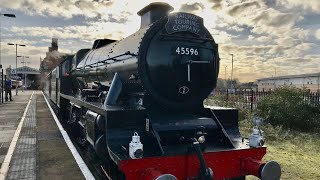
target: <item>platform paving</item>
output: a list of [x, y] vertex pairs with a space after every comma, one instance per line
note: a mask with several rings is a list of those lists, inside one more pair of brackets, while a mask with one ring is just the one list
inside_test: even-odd
[[78, 180], [85, 179], [80, 169], [67, 146], [52, 116], [42, 95], [38, 94], [37, 97], [36, 107], [37, 131], [37, 158], [37, 164], [38, 170], [37, 174], [39, 179], [57, 179]]
[[[3, 102], [5, 103], [0, 104], [0, 168], [2, 164], [6, 155], [11, 142], [18, 125], [24, 112], [31, 95], [33, 91], [25, 91], [23, 92], [19, 92], [18, 96], [14, 95], [12, 96], [13, 101]], [[13, 90], [13, 94], [15, 93]]]
[[7, 180], [26, 179], [36, 179], [36, 117], [35, 119], [36, 113], [36, 94], [34, 94], [30, 102], [22, 127], [18, 141], [16, 145], [15, 150], [10, 163], [9, 171], [6, 178]]
[[[6, 175], [5, 179], [9, 180], [16, 179], [32, 180], [41, 179], [64, 179], [68, 180], [79, 179], [85, 179], [81, 171], [64, 140], [56, 124], [44, 99], [43, 94], [39, 91], [35, 91], [26, 112], [19, 137], [11, 159], [9, 169]], [[2, 128], [6, 130], [0, 131], [3, 143], [3, 147], [0, 148], [0, 152], [4, 154], [3, 159], [10, 144], [10, 141], [15, 131], [32, 93], [25, 92], [24, 98], [22, 94], [19, 102], [17, 95], [16, 105], [10, 108], [6, 107], [7, 111], [10, 114], [1, 113], [2, 109], [0, 109], [0, 113], [7, 117], [16, 118], [16, 122], [7, 120]], [[12, 104], [15, 102], [10, 102], [8, 103]], [[16, 110], [21, 108], [21, 111]]]

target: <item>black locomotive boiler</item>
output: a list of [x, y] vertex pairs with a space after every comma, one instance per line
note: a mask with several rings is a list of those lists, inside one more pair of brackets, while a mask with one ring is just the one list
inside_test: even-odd
[[107, 39], [96, 40], [92, 48], [79, 50], [71, 59], [67, 59], [61, 63], [48, 75], [47, 85], [44, 91], [59, 108], [59, 114], [62, 120], [77, 130], [77, 135], [81, 142], [91, 145], [99, 157], [103, 160], [106, 171], [112, 179], [144, 180], [185, 179], [244, 179], [246, 175], [254, 175], [263, 179], [279, 179], [281, 173], [280, 166], [274, 161], [266, 163], [261, 161], [266, 152], [266, 148], [261, 142], [259, 133], [257, 144], [250, 147], [247, 141], [240, 135], [238, 125], [238, 113], [236, 109], [220, 108], [205, 108], [202, 103], [215, 87], [219, 70], [219, 60], [218, 47], [209, 31], [205, 28], [202, 17], [182, 12], [168, 13], [174, 9], [166, 3], [152, 3], [137, 13], [141, 16], [141, 27], [137, 32], [128, 37], [118, 41]]

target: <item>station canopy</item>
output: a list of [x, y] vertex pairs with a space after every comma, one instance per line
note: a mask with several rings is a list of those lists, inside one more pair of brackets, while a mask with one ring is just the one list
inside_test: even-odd
[[[34, 68], [28, 67], [29, 66], [24, 66], [22, 67], [18, 67], [17, 70], [17, 74], [40, 74], [40, 71]], [[11, 69], [11, 74], [16, 74], [16, 69]]]

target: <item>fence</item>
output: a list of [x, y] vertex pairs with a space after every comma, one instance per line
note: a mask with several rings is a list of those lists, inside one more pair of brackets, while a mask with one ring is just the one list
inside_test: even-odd
[[[236, 91], [230, 92], [228, 90], [224, 91], [215, 91], [214, 95], [220, 97], [216, 99], [221, 102], [222, 101], [227, 104], [233, 103], [238, 107], [249, 109], [253, 110], [257, 108], [257, 105], [259, 101], [273, 93], [273, 91], [260, 91], [248, 89], [237, 89]], [[306, 92], [302, 94], [301, 102], [299, 103], [303, 103], [313, 105], [320, 105], [320, 93], [318, 92], [313, 93], [311, 92]]]

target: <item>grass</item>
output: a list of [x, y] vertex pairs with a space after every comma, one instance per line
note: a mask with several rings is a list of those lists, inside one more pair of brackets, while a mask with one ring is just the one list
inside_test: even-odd
[[[267, 153], [263, 160], [267, 161], [274, 160], [278, 162], [281, 166], [282, 170], [282, 174], [281, 179], [287, 180], [297, 180], [301, 179], [308, 180], [316, 180], [320, 179], [320, 138], [320, 134], [303, 133], [295, 131], [286, 130], [280, 127], [272, 127], [271, 125], [267, 125], [262, 127], [266, 139]], [[240, 122], [240, 130], [243, 135], [247, 137], [250, 135], [252, 127], [251, 123], [248, 123], [248, 120], [244, 120]], [[250, 176], [246, 179], [252, 180], [259, 179], [252, 176]]]
[[[281, 165], [282, 171], [281, 179], [286, 180], [320, 180], [320, 133], [301, 133], [303, 132], [289, 130], [278, 126], [276, 127], [267, 124], [260, 128], [263, 130], [266, 139], [267, 153], [263, 160], [268, 161], [272, 160], [276, 161]], [[252, 132], [252, 128], [253, 126], [251, 122], [253, 114], [250, 111], [237, 106], [237, 104], [226, 104], [216, 103], [212, 97], [206, 100], [206, 104], [211, 105], [226, 106], [239, 108], [239, 117], [240, 121], [239, 123], [241, 134], [245, 137], [249, 137]], [[251, 180], [255, 180], [259, 178], [252, 176], [248, 176], [247, 179]], [[217, 102], [222, 102], [219, 98]]]

